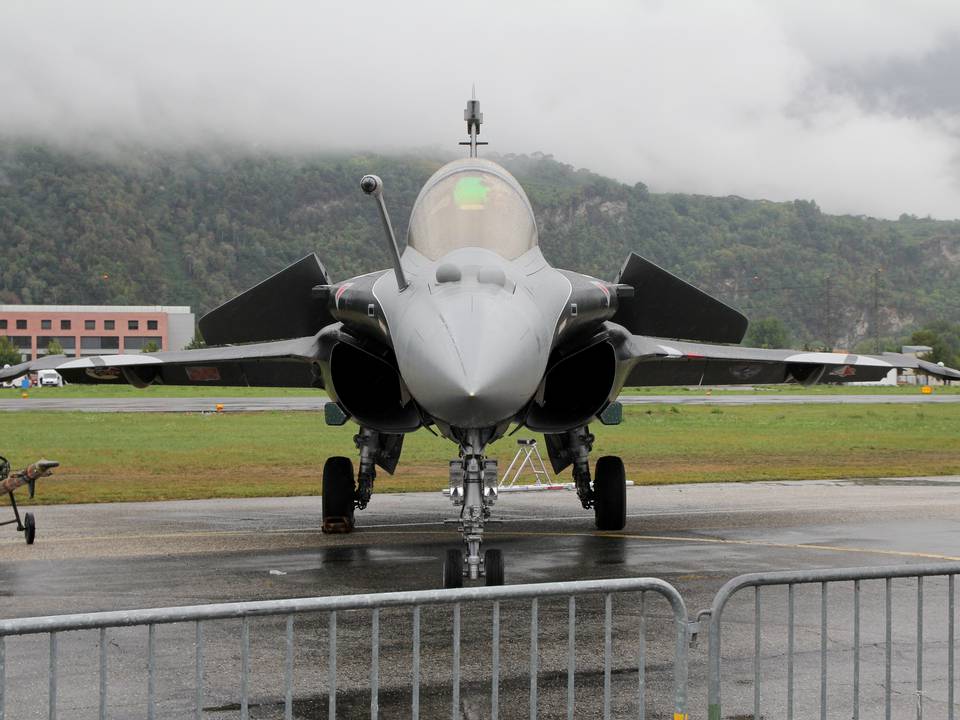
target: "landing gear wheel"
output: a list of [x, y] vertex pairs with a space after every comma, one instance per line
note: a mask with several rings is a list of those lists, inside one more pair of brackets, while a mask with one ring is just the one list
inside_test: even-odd
[[34, 543], [36, 534], [36, 525], [34, 515], [31, 513], [26, 513], [24, 517], [24, 534], [27, 545], [31, 545]]
[[597, 460], [594, 476], [594, 503], [596, 527], [600, 530], [616, 531], [624, 528], [626, 521], [626, 482], [624, 466], [621, 458], [614, 456], [603, 456]]
[[335, 456], [327, 459], [324, 466], [322, 480], [322, 532], [327, 533], [350, 533], [354, 527], [354, 497], [355, 487], [352, 461], [348, 457]]
[[463, 587], [463, 554], [461, 550], [457, 549], [447, 549], [443, 566], [443, 589], [459, 588]]
[[504, 564], [502, 551], [498, 549], [491, 549], [484, 552], [485, 586], [500, 586], [504, 584]]

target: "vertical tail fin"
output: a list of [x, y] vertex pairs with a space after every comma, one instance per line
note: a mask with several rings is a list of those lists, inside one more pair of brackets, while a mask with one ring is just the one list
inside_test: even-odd
[[329, 313], [325, 299], [312, 297], [313, 286], [329, 284], [327, 272], [315, 253], [312, 253], [204, 315], [199, 322], [201, 334], [208, 344], [215, 345], [270, 341], [312, 336], [325, 326], [335, 321]]
[[611, 321], [621, 325], [633, 334], [689, 340], [701, 342], [740, 343], [747, 329], [748, 321], [743, 314], [638, 255], [632, 252], [623, 265], [617, 282], [634, 287], [634, 296], [620, 299], [618, 309]]

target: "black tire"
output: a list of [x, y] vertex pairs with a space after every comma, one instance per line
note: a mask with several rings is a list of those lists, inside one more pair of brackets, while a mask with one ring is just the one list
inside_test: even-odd
[[463, 587], [463, 555], [461, 550], [457, 549], [447, 549], [443, 565], [443, 589], [459, 588]]
[[31, 513], [26, 513], [24, 517], [24, 534], [27, 545], [31, 545], [34, 543], [36, 534], [36, 525], [34, 515]]
[[603, 456], [597, 460], [594, 474], [595, 516], [596, 527], [600, 530], [613, 531], [622, 530], [626, 523], [626, 482], [624, 466], [621, 458], [614, 456]]
[[327, 459], [324, 466], [322, 478], [322, 516], [324, 532], [351, 532], [354, 522], [354, 499], [355, 487], [354, 474], [352, 462], [349, 458], [341, 456], [335, 456]]
[[504, 563], [502, 551], [498, 549], [491, 549], [484, 552], [485, 586], [502, 586], [504, 583]]

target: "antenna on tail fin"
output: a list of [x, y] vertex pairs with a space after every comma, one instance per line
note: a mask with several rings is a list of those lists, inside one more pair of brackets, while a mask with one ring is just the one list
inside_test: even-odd
[[480, 128], [483, 121], [483, 115], [480, 111], [480, 102], [476, 99], [475, 84], [472, 89], [472, 98], [467, 101], [467, 105], [464, 111], [464, 119], [467, 124], [467, 132], [469, 136], [469, 140], [460, 142], [459, 145], [466, 145], [470, 147], [470, 157], [473, 158], [477, 157], [477, 147], [480, 145], [487, 145], [487, 142], [482, 142], [477, 139], [480, 133]]

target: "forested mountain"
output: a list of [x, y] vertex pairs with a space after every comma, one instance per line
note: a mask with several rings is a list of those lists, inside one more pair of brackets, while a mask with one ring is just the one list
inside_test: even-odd
[[[105, 154], [67, 152], [47, 147], [8, 142], [0, 146], [0, 303], [72, 303], [189, 304], [202, 313], [311, 251], [317, 251], [335, 280], [389, 265], [375, 205], [358, 188], [360, 176], [371, 171], [383, 176], [387, 202], [401, 238], [415, 196], [424, 181], [448, 156], [313, 155], [296, 157], [233, 149], [189, 154], [137, 149]], [[513, 171], [526, 189], [538, 215], [543, 253], [556, 265], [612, 279], [629, 251], [637, 252], [743, 310], [750, 318], [779, 317], [787, 324], [795, 342], [849, 347], [873, 334], [873, 307], [879, 307], [879, 333], [892, 337], [934, 320], [960, 321], [960, 224], [903, 216], [897, 221], [823, 214], [811, 200], [786, 203], [649, 192], [643, 184], [630, 186], [563, 164], [548, 156], [490, 156]]]

